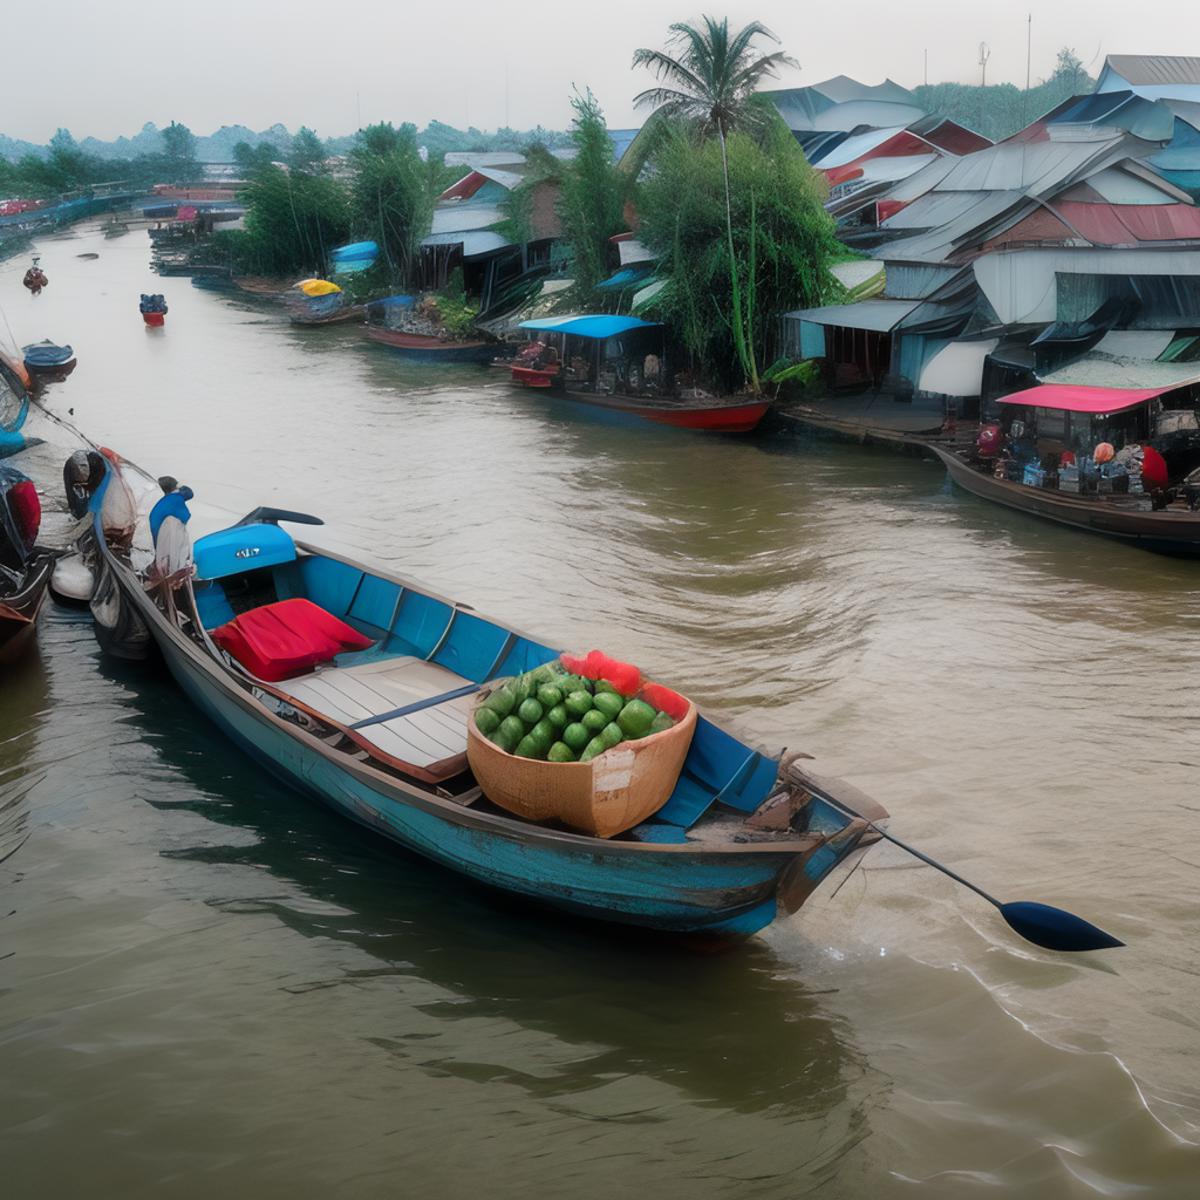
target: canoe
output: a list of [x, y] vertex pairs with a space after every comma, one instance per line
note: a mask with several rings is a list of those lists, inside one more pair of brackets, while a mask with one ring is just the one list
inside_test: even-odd
[[495, 342], [481, 340], [465, 341], [447, 341], [437, 337], [368, 326], [365, 331], [368, 338], [409, 359], [431, 362], [489, 362], [497, 352]]
[[[474, 692], [488, 682], [552, 661], [558, 651], [526, 633], [489, 619], [412, 581], [372, 569], [286, 532], [278, 521], [321, 524], [316, 518], [263, 508], [194, 542], [195, 578], [178, 561], [179, 534], [200, 528], [199, 514], [166, 538], [169, 516], [159, 526], [157, 552], [147, 530], [151, 506], [183, 504], [183, 492], [163, 498], [150, 479], [112, 454], [78, 453], [67, 464], [71, 510], [93, 515], [85, 548], [100, 568], [92, 611], [101, 644], [154, 645], [187, 697], [234, 743], [283, 780], [384, 837], [477, 882], [586, 918], [722, 942], [747, 936], [797, 908], [838, 864], [879, 837], [870, 823], [887, 814], [855, 790], [757, 750], [700, 716], [678, 781], [665, 804], [647, 820], [614, 838], [602, 839], [515, 817], [489, 802], [466, 766], [467, 722]], [[229, 653], [229, 622], [248, 619], [282, 631], [292, 673], [276, 672], [277, 659]], [[370, 647], [312, 667], [310, 639], [297, 612], [345, 627]], [[848, 817], [831, 803], [835, 798], [860, 815]], [[284, 653], [276, 636], [269, 654]]]
[[354, 305], [336, 309], [327, 313], [293, 312], [290, 316], [291, 323], [300, 326], [320, 326], [354, 322], [361, 322], [365, 320], [367, 309], [365, 305]]
[[971, 494], [1021, 512], [1089, 533], [1099, 534], [1163, 554], [1186, 557], [1200, 556], [1200, 512], [1191, 511], [1180, 503], [1159, 511], [1150, 511], [1149, 497], [1130, 495], [1079, 495], [1030, 486], [1018, 482], [994, 478], [991, 468], [982, 468], [969, 461], [963, 452], [927, 441], [924, 447], [944, 464], [954, 482]]

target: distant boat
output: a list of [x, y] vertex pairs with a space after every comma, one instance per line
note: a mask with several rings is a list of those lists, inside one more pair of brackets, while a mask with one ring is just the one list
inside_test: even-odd
[[160, 327], [164, 325], [168, 307], [162, 294], [142, 294], [140, 299], [139, 308], [145, 324], [150, 327]]
[[663, 326], [630, 316], [588, 314], [526, 321], [520, 327], [551, 340], [545, 356], [531, 360], [518, 356], [512, 367], [512, 381], [522, 387], [543, 390], [549, 395], [586, 408], [695, 431], [746, 433], [756, 428], [771, 406], [766, 398], [656, 395], [654, 382], [647, 376], [646, 362], [661, 363], [663, 356]]
[[69, 345], [61, 345], [45, 340], [24, 346], [22, 350], [24, 364], [28, 371], [37, 375], [65, 375], [75, 368], [76, 363], [73, 348]]
[[481, 339], [461, 341], [453, 341], [434, 336], [372, 326], [368, 326], [365, 331], [368, 338], [402, 356], [417, 361], [452, 363], [488, 363], [495, 356], [497, 347], [495, 342]]

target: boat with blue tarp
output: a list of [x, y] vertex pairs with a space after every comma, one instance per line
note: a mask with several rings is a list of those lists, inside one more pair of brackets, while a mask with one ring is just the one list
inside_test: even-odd
[[64, 377], [74, 369], [76, 362], [73, 348], [69, 345], [60, 345], [44, 338], [41, 342], [30, 344], [22, 347], [23, 362], [27, 370], [33, 375]]
[[155, 645], [184, 692], [233, 741], [275, 775], [394, 842], [483, 884], [597, 920], [722, 940], [750, 935], [801, 904], [838, 864], [879, 836], [873, 824], [887, 813], [846, 785], [820, 778], [797, 756], [782, 759], [754, 747], [702, 716], [696, 722], [677, 781], [657, 811], [632, 829], [604, 839], [517, 817], [491, 802], [468, 765], [468, 721], [480, 690], [558, 659], [557, 648], [402, 577], [377, 570], [292, 535], [285, 527], [320, 525], [317, 517], [259, 508], [238, 522], [216, 519], [171, 478], [156, 482], [111, 452], [80, 451], [63, 470], [72, 512], [92, 517], [83, 552], [97, 570], [92, 609], [101, 646], [124, 657], [144, 657]]
[[763, 397], [724, 397], [676, 392], [667, 359], [664, 325], [629, 315], [607, 314], [577, 314], [527, 320], [519, 324], [532, 338], [527, 348], [518, 352], [511, 369], [513, 383], [526, 388], [543, 390], [549, 395], [592, 410], [685, 429], [742, 434], [757, 428], [771, 404]]

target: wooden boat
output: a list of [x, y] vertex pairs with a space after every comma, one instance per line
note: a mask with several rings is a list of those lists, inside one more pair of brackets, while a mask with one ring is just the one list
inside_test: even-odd
[[33, 483], [21, 473], [10, 467], [0, 467], [0, 664], [14, 661], [34, 637], [37, 619], [43, 603], [56, 558], [52, 552], [39, 550], [36, 545], [40, 522], [40, 504]]
[[37, 444], [41, 439], [27, 439], [22, 431], [28, 415], [30, 402], [29, 389], [33, 385], [28, 372], [23, 364], [0, 353], [0, 459], [19, 452], [31, 444]]
[[488, 363], [496, 353], [496, 343], [483, 340], [451, 341], [432, 336], [368, 325], [364, 331], [369, 339], [407, 358], [417, 361], [450, 363], [469, 362]]
[[291, 323], [300, 326], [321, 326], [365, 321], [367, 310], [367, 305], [351, 305], [324, 312], [293, 311], [289, 317]]
[[[999, 398], [1003, 424], [989, 427], [997, 448], [1006, 428], [1010, 436], [1018, 435], [1037, 456], [1020, 481], [1006, 477], [997, 467], [995, 453], [982, 457], [977, 446], [955, 446], [931, 440], [922, 444], [943, 463], [956, 483], [979, 497], [1083, 531], [1101, 534], [1161, 553], [1188, 557], [1200, 555], [1200, 486], [1186, 479], [1200, 464], [1200, 422], [1191, 384], [1142, 389], [1042, 384]], [[1050, 477], [1037, 464], [1044, 461], [1056, 462], [1070, 445], [1079, 445], [1086, 463], [1092, 463], [1091, 452], [1081, 448], [1107, 442], [1113, 436], [1130, 446], [1145, 445], [1147, 459], [1154, 449], [1162, 479], [1146, 482], [1153, 494], [1141, 490], [1141, 480], [1131, 492], [1129, 477], [1100, 477], [1096, 467], [1090, 490], [1080, 492], [1077, 463]], [[1162, 402], [1169, 393], [1175, 393], [1174, 408]], [[1115, 448], [1107, 443], [1107, 457], [1112, 458]], [[1075, 477], [1066, 482], [1068, 468]], [[1174, 464], [1172, 480], [1168, 461]]]
[[[265, 508], [193, 542], [194, 571], [180, 555], [182, 489], [164, 497], [148, 478], [110, 452], [79, 452], [65, 470], [72, 511], [92, 513], [92, 531], [84, 550], [99, 567], [92, 608], [101, 645], [132, 656], [156, 644], [172, 674], [199, 711], [274, 774], [398, 844], [484, 884], [593, 919], [723, 940], [753, 934], [784, 912], [794, 912], [838, 863], [879, 836], [869, 823], [887, 814], [849, 787], [819, 778], [798, 761], [773, 759], [700, 717], [678, 782], [665, 805], [639, 826], [606, 840], [520, 819], [491, 804], [465, 765], [470, 694], [487, 682], [553, 660], [558, 653], [532, 636], [492, 621], [414, 582], [370, 569], [308, 542], [296, 542], [277, 522], [321, 523], [315, 518]], [[217, 647], [213, 634], [236, 615], [238, 622], [270, 620], [299, 673], [281, 677], [271, 660], [250, 659], [257, 671]], [[348, 627], [371, 648], [315, 664], [303, 624], [281, 614], [280, 602]], [[834, 800], [860, 814], [846, 816]], [[156, 542], [148, 531], [159, 520]]]
[[[661, 362], [663, 351], [663, 326], [633, 317], [604, 314], [593, 314], [525, 321], [521, 327], [555, 342], [554, 361], [518, 359], [511, 368], [512, 382], [594, 411], [691, 430], [743, 434], [756, 428], [771, 406], [767, 398], [693, 397], [650, 394], [642, 364], [651, 357]], [[582, 362], [585, 366], [575, 370], [562, 364]], [[582, 349], [582, 356], [572, 356], [572, 349]]]

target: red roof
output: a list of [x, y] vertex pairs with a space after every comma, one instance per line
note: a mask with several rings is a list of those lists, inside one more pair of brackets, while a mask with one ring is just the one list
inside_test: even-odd
[[1063, 201], [1053, 206], [1069, 224], [1090, 241], [1101, 244], [1115, 245], [1159, 241], [1188, 240], [1200, 238], [1200, 208], [1182, 203], [1152, 204], [1098, 204], [1073, 201]]
[[441, 193], [437, 200], [444, 201], [457, 199], [468, 200], [488, 181], [485, 176], [476, 171], [472, 170], [461, 179]]
[[1185, 385], [1179, 382], [1164, 387], [1141, 389], [1123, 389], [1076, 385], [1041, 385], [1001, 397], [998, 401], [1003, 404], [1095, 414], [1111, 414], [1131, 408]]

